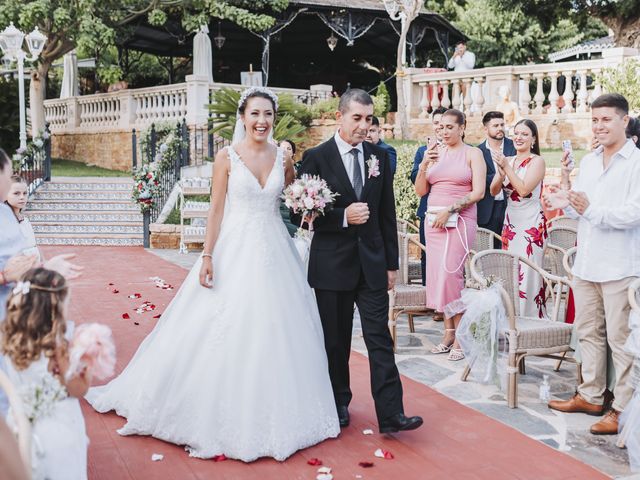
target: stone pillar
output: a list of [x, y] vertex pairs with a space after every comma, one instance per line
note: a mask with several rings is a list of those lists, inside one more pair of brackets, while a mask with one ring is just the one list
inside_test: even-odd
[[199, 126], [207, 123], [208, 116], [209, 92], [209, 86], [208, 77], [204, 75], [186, 75], [187, 91], [187, 106], [186, 121], [189, 126]]
[[122, 90], [118, 94], [120, 105], [120, 115], [118, 125], [121, 129], [128, 130], [134, 128], [136, 117], [136, 104], [133, 97], [133, 92], [130, 90]]

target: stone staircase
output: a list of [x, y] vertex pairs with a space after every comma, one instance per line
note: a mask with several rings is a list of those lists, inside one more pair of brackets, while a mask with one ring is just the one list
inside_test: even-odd
[[143, 229], [142, 216], [137, 205], [131, 200], [132, 180], [128, 178], [82, 177], [56, 177], [51, 181], [42, 185], [31, 198], [26, 209], [26, 213], [34, 228], [38, 244], [45, 245], [89, 245], [126, 246], [143, 245]]

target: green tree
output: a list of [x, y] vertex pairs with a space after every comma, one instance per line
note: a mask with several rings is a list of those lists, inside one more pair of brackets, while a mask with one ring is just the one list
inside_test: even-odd
[[615, 67], [604, 68], [600, 74], [599, 78], [605, 91], [618, 93], [624, 95], [629, 102], [630, 110], [636, 114], [640, 113], [640, 60], [629, 60], [622, 64]]
[[12, 22], [20, 29], [28, 32], [37, 26], [41, 32], [47, 36], [47, 42], [36, 66], [32, 69], [30, 87], [31, 122], [33, 131], [37, 131], [44, 126], [44, 104], [47, 76], [52, 64], [75, 47], [91, 51], [102, 50], [115, 43], [116, 35], [123, 32], [139, 19], [145, 18], [153, 26], [162, 26], [170, 16], [181, 18], [184, 29], [192, 31], [212, 17], [230, 20], [244, 27], [259, 31], [270, 27], [275, 20], [272, 14], [286, 8], [290, 0], [192, 0], [188, 2], [181, 0], [25, 0], [18, 2], [14, 0], [0, 0], [0, 29]]
[[519, 8], [526, 15], [537, 19], [545, 29], [568, 16], [578, 19], [581, 25], [587, 24], [590, 18], [597, 18], [613, 31], [617, 46], [640, 48], [640, 10], [638, 0], [503, 0], [504, 4], [511, 8]]
[[429, 0], [426, 6], [444, 15], [469, 37], [469, 49], [476, 54], [478, 67], [528, 63], [529, 62], [546, 62], [549, 53], [569, 47], [586, 40], [607, 34], [606, 30], [600, 21], [593, 19], [585, 20], [567, 11], [563, 17], [549, 26], [544, 19], [544, 12], [537, 12], [537, 15], [529, 15], [520, 8], [513, 6], [502, 0], [447, 0], [441, 4]]

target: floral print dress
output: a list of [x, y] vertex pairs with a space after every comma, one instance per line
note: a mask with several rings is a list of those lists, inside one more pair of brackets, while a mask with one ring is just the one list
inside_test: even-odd
[[[542, 266], [543, 249], [547, 236], [546, 220], [541, 202], [543, 186], [542, 180], [527, 197], [521, 197], [507, 178], [504, 186], [505, 196], [508, 200], [502, 234], [503, 249], [520, 255], [527, 258], [538, 266]], [[533, 270], [521, 264], [520, 279], [520, 314], [527, 317], [540, 318], [546, 317], [545, 293], [545, 286], [539, 274]], [[517, 165], [512, 164], [518, 177], [524, 179], [529, 165], [534, 156], [526, 158]], [[518, 162], [515, 156], [510, 162]]]

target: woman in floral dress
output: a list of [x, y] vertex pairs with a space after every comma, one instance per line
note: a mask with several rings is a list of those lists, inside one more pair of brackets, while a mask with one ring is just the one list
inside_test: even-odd
[[[502, 188], [508, 200], [502, 234], [503, 249], [521, 255], [541, 267], [544, 243], [547, 237], [546, 220], [541, 202], [541, 197], [545, 172], [545, 161], [540, 155], [537, 126], [532, 120], [524, 119], [517, 123], [514, 130], [514, 143], [517, 153], [515, 157], [504, 157], [497, 152], [495, 160], [499, 168], [491, 184], [491, 194], [495, 196]], [[546, 317], [545, 296], [545, 287], [539, 274], [528, 267], [521, 267], [520, 278], [520, 314], [528, 317], [541, 318]]]

